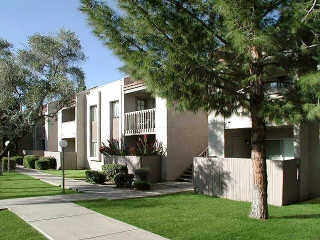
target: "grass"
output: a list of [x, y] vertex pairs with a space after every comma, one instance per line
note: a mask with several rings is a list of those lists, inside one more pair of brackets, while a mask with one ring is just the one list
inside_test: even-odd
[[277, 239], [283, 240], [288, 239], [320, 239], [320, 199], [302, 203], [281, 207], [270, 206], [269, 210], [271, 218], [267, 221], [250, 219], [248, 217], [250, 207], [250, 203], [234, 201], [216, 198], [190, 193], [180, 194], [160, 197], [114, 201], [106, 200], [84, 201], [78, 202], [78, 204], [103, 214], [128, 223], [171, 239], [179, 239], [183, 240], [194, 239]]
[[43, 240], [47, 239], [13, 213], [7, 210], [2, 210], [4, 211], [0, 211], [0, 217], [1, 221], [0, 228], [1, 235], [0, 239], [5, 240], [19, 239], [30, 240]]
[[[18, 198], [25, 197], [39, 196], [56, 195], [61, 194], [61, 187], [54, 186], [23, 174], [12, 172], [9, 173], [4, 173], [4, 175], [0, 177], [0, 199]], [[66, 190], [67, 193], [75, 193], [70, 190]]]
[[[65, 170], [65, 176], [66, 178], [70, 178], [80, 180], [84, 180], [86, 179], [85, 175], [85, 171], [87, 170]], [[40, 170], [43, 172], [59, 176], [62, 176], [62, 172], [61, 170], [57, 170], [52, 169], [48, 170]]]

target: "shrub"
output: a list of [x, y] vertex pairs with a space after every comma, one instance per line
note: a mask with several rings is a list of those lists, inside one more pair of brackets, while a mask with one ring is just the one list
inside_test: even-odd
[[133, 184], [133, 187], [138, 190], [149, 190], [151, 187], [151, 183], [147, 181], [135, 180]]
[[[10, 166], [10, 170], [14, 170], [16, 167], [16, 160], [10, 157], [9, 166]], [[2, 159], [3, 163], [4, 171], [8, 170], [7, 169], [8, 163], [8, 159], [7, 157], [3, 157]]]
[[93, 183], [102, 184], [106, 181], [106, 177], [103, 172], [96, 171], [92, 170], [87, 170], [85, 173], [86, 177], [86, 181], [90, 183]]
[[143, 168], [138, 168], [140, 169], [135, 169], [134, 172], [137, 180], [146, 181], [147, 181], [148, 173], [149, 173], [149, 169]]
[[49, 169], [56, 169], [57, 164], [56, 159], [57, 158], [50, 156], [46, 156], [48, 157], [42, 157], [39, 159], [48, 160], [49, 162]]
[[23, 157], [21, 156], [13, 156], [9, 158], [11, 159], [9, 160], [13, 160], [16, 161], [16, 164], [23, 165]]
[[128, 154], [128, 152], [124, 144], [124, 141], [122, 141], [121, 145], [120, 143], [117, 139], [110, 139], [112, 140], [108, 140], [108, 146], [103, 143], [102, 144], [99, 149], [100, 153], [108, 157], [108, 156], [119, 155], [123, 156]]
[[130, 187], [128, 188], [132, 187], [132, 183], [134, 178], [134, 175], [132, 174], [123, 173], [119, 173], [114, 177], [114, 181], [117, 187]]
[[136, 143], [136, 148], [132, 148], [130, 149], [130, 153], [133, 155], [141, 156], [150, 155], [163, 155], [165, 152], [161, 143], [156, 140], [155, 141], [151, 141], [148, 139], [148, 135], [144, 135], [143, 138], [139, 137], [137, 142]]
[[102, 171], [104, 172], [107, 181], [113, 181], [115, 176], [119, 173], [128, 173], [128, 169], [126, 165], [116, 164], [106, 164], [102, 166]]
[[24, 167], [29, 168], [35, 169], [35, 161], [39, 160], [39, 156], [35, 155], [26, 155], [25, 157], [24, 155], [23, 163]]
[[40, 160], [35, 161], [35, 168], [39, 170], [45, 170], [49, 169], [50, 163], [50, 161], [46, 159], [42, 158], [38, 159]]

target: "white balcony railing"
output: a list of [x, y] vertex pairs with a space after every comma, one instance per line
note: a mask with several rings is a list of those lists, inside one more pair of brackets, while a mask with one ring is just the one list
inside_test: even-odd
[[125, 113], [125, 135], [133, 135], [146, 134], [150, 134], [155, 133], [155, 108], [151, 109], [150, 109], [139, 111]]

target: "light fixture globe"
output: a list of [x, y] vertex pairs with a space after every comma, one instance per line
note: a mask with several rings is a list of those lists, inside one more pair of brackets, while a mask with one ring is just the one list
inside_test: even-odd
[[63, 139], [63, 141], [62, 139], [59, 143], [60, 147], [65, 148], [68, 146], [68, 142], [67, 141]]

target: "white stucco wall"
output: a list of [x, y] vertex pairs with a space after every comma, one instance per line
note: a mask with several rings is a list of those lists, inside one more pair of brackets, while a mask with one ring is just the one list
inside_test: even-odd
[[[156, 101], [155, 122], [156, 139], [163, 144], [164, 149], [168, 150], [167, 149], [168, 147], [167, 143], [168, 143], [167, 133], [168, 135], [167, 122], [167, 113], [166, 100], [158, 97], [156, 97], [155, 101]], [[162, 170], [161, 171], [161, 178], [163, 179], [167, 179], [167, 172], [168, 164], [167, 153], [162, 159], [161, 166]]]
[[[107, 143], [108, 139], [110, 139], [111, 128], [111, 102], [118, 101], [121, 103], [122, 99], [121, 96], [122, 80], [112, 82], [96, 88], [89, 90], [87, 90], [86, 99], [87, 104], [86, 109], [86, 147], [87, 163], [87, 167], [91, 169], [96, 169], [100, 170], [103, 164], [103, 156], [98, 152], [96, 157], [90, 157], [90, 128], [89, 124], [90, 116], [90, 106], [97, 105], [97, 138], [98, 147], [103, 143]], [[121, 136], [121, 131], [122, 127], [120, 125], [119, 130], [119, 136]], [[122, 115], [120, 115], [119, 123], [122, 123]], [[120, 109], [119, 110], [120, 114], [122, 111], [121, 104], [119, 104]]]
[[209, 156], [224, 157], [224, 118], [221, 116], [216, 116], [213, 112], [208, 115], [208, 152]]

